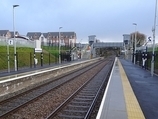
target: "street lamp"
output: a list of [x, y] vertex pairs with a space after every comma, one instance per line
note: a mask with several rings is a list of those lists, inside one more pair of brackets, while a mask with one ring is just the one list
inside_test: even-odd
[[134, 44], [135, 42], [134, 47], [134, 64], [136, 64], [136, 41], [137, 43], [136, 38], [136, 28], [137, 24], [135, 23], [132, 24], [135, 25], [135, 40]]
[[14, 8], [20, 6], [18, 5], [13, 5], [13, 25], [14, 37], [14, 61], [15, 67], [15, 71], [17, 71], [17, 63], [16, 50], [16, 46], [15, 35], [15, 31], [14, 18]]
[[134, 43], [134, 35], [133, 34], [131, 35], [132, 39], [132, 43], [130, 44], [132, 44], [131, 48], [132, 46], [132, 52], [131, 50], [132, 54], [131, 57], [131, 61], [134, 62], [134, 45], [133, 47]]
[[153, 34], [153, 48], [152, 55], [151, 68], [151, 76], [153, 76], [154, 72], [154, 58], [155, 52], [154, 54], [155, 50], [155, 34], [156, 26], [156, 22], [157, 8], [157, 0], [156, 0], [155, 9], [154, 23], [154, 26], [152, 30]]
[[148, 37], [148, 41], [144, 44], [146, 51], [147, 54], [147, 45], [150, 41], [151, 43], [151, 37]]
[[61, 64], [61, 60], [60, 47], [61, 46], [60, 39], [61, 41], [60, 36], [60, 29], [63, 27], [59, 27], [59, 64]]

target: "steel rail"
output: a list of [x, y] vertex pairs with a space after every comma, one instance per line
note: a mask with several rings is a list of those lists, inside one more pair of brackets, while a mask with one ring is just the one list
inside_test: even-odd
[[[9, 110], [5, 110], [7, 111], [3, 110], [4, 111], [6, 112], [4, 113], [1, 112], [0, 114], [0, 118], [5, 117], [9, 114], [14, 112], [18, 110], [19, 108], [23, 107], [28, 104], [43, 96], [44, 95], [57, 88], [74, 79], [82, 74], [83, 74], [87, 71], [97, 66], [99, 64], [103, 62], [102, 61], [98, 62], [92, 66], [90, 66], [90, 69], [89, 69], [86, 67], [85, 66], [86, 71], [83, 71], [83, 68], [78, 71], [81, 71], [82, 69], [82, 73], [80, 73], [72, 77], [70, 77], [72, 78], [64, 82], [61, 82], [63, 83], [57, 85], [54, 87], [49, 89], [44, 92], [43, 91], [40, 95], [38, 91], [37, 92], [35, 91], [36, 95], [35, 93], [33, 99], [32, 96], [30, 100], [29, 97], [25, 97], [29, 100], [24, 99], [26, 98], [22, 99], [25, 100], [25, 101], [18, 105]], [[24, 95], [27, 93], [32, 92], [32, 90], [33, 90], [35, 89], [31, 89], [31, 90], [28, 91], [18, 95], [9, 99], [6, 100], [9, 101], [16, 98], [17, 96], [17, 100], [18, 99]], [[61, 77], [60, 77], [55, 80], [56, 81], [64, 77], [65, 77], [65, 75]], [[43, 85], [42, 86], [50, 85], [50, 82], [47, 83]], [[0, 103], [0, 107], [2, 107], [2, 104], [6, 101], [4, 101]], [[35, 88], [36, 91], [36, 89], [38, 90], [41, 86], [39, 86]], [[72, 72], [71, 74], [67, 74], [66, 76], [72, 75]], [[11, 105], [15, 105], [13, 104], [8, 104]], [[76, 71], [73, 72], [76, 73]], [[53, 80], [52, 82], [54, 82]], [[20, 97], [18, 97], [19, 95]], [[4, 105], [6, 105], [5, 103]]]
[[[61, 112], [64, 107], [69, 104], [72, 100], [72, 99], [76, 98], [74, 97], [77, 96], [79, 93], [80, 92], [84, 89], [87, 85], [98, 73], [99, 72], [103, 69], [101, 68], [97, 73], [93, 74], [93, 77], [92, 77], [87, 81], [70, 96], [59, 106], [57, 107], [59, 108], [57, 108], [50, 114], [45, 118], [47, 119], [51, 119], [57, 116], [59, 112]], [[90, 115], [92, 111], [98, 96], [99, 92], [103, 86], [104, 83], [102, 83], [98, 91], [97, 92], [96, 96], [95, 96], [93, 101], [92, 102], [92, 103], [89, 108], [85, 116], [85, 119], [87, 119]], [[107, 71], [106, 75], [107, 77], [110, 71], [111, 71], [111, 68], [109, 68], [110, 70]], [[107, 81], [106, 80], [106, 78], [105, 78], [103, 82]], [[111, 64], [110, 67], [112, 67]]]

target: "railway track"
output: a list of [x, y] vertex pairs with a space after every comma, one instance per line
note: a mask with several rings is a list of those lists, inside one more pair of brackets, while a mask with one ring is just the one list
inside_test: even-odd
[[[29, 107], [30, 105], [34, 105], [34, 103], [38, 102], [40, 99], [45, 97], [45, 95], [49, 95], [53, 93], [53, 91], [57, 90], [61, 88], [62, 90], [62, 86], [68, 87], [64, 84], [70, 85], [69, 82], [71, 82], [77, 78], [82, 77], [85, 73], [86, 72], [91, 70], [95, 70], [96, 66], [100, 65], [107, 64], [107, 61], [106, 63], [102, 61], [88, 67], [86, 67], [83, 69], [81, 69], [70, 74], [64, 75], [66, 76], [61, 77], [58, 79], [53, 80], [53, 81], [39, 87], [37, 87], [33, 89], [21, 94], [6, 100], [7, 101], [4, 101], [0, 102], [0, 118], [4, 118], [8, 119], [15, 118], [22, 118], [23, 116], [27, 119], [28, 118], [34, 118], [33, 116], [31, 117], [28, 115], [26, 116], [22, 114], [25, 112], [21, 112], [21, 110], [25, 110], [25, 108], [28, 108], [30, 111], [33, 107], [34, 109], [34, 106], [30, 108]], [[39, 115], [41, 117], [47, 118], [48, 115], [60, 105], [63, 100], [65, 100], [65, 96], [62, 101], [58, 104], [57, 102], [56, 106], [52, 106], [55, 108], [50, 109], [50, 111], [43, 116]], [[83, 86], [82, 82], [80, 85], [82, 84]], [[71, 94], [70, 92], [69, 96]], [[35, 115], [37, 114], [33, 115], [36, 117]], [[85, 82], [87, 82], [86, 80]], [[68, 95], [67, 97], [69, 97]], [[38, 110], [40, 110], [39, 108]], [[77, 88], [76, 89], [77, 91]]]
[[[110, 73], [112, 66], [112, 64], [109, 64], [100, 72], [92, 77], [86, 82], [77, 90], [55, 110], [49, 115], [46, 119], [82, 119], [88, 119], [90, 118], [93, 111], [93, 109], [102, 90], [102, 88], [106, 88], [104, 87], [105, 85], [103, 84], [107, 83], [108, 79], [108, 77]], [[102, 75], [104, 77], [99, 77]]]

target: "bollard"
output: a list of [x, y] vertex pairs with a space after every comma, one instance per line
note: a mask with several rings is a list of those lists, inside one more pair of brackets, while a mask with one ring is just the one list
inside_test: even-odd
[[41, 68], [43, 65], [43, 53], [41, 51]]

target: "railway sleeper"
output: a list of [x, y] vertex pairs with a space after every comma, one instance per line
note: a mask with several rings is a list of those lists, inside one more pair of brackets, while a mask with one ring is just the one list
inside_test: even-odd
[[89, 98], [87, 99], [94, 99], [94, 96], [86, 96], [78, 95], [77, 98], [81, 98], [85, 99]]
[[69, 115], [65, 115], [61, 114], [60, 116], [59, 114], [59, 119], [83, 119], [85, 117], [83, 116], [79, 116]]
[[71, 109], [76, 110], [82, 110], [80, 109], [84, 110], [88, 110], [90, 108], [86, 106], [79, 106], [69, 105], [64, 108], [66, 109], [73, 110]]
[[73, 100], [72, 99], [71, 104], [75, 104], [73, 105], [78, 104], [82, 104], [80, 105], [85, 104], [89, 104], [87, 105], [91, 104], [92, 101], [85, 101], [83, 100], [79, 101]]
[[64, 110], [63, 109], [62, 114], [67, 115], [86, 115], [87, 111], [79, 110]]
[[87, 99], [79, 98], [75, 99], [77, 98], [73, 99], [73, 101], [80, 102], [84, 101], [85, 102], [93, 101], [93, 99], [91, 99], [85, 98]]
[[92, 98], [92, 95], [94, 99], [95, 95], [96, 94], [90, 94], [92, 93], [89, 94], [81, 92], [80, 91], [79, 95], [87, 96], [91, 96]]
[[[98, 91], [96, 90], [97, 88], [88, 90], [83, 90], [80, 92], [85, 93], [94, 93]], [[90, 86], [90, 88], [91, 88], [91, 87]]]
[[0, 113], [1, 111], [0, 115], [3, 115], [1, 114], [5, 112], [9, 109], [12, 109], [14, 107], [3, 106], [5, 107], [1, 107], [0, 109]]
[[75, 105], [80, 106], [90, 106], [92, 104], [90, 103], [85, 102], [87, 103], [82, 102], [84, 103], [72, 102], [69, 104], [73, 105], [77, 106]]

